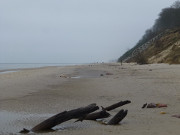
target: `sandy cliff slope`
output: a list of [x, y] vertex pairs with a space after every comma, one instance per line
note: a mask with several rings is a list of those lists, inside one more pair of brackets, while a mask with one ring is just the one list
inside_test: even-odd
[[180, 29], [175, 29], [171, 30], [168, 30], [165, 35], [164, 35], [159, 39], [149, 46], [149, 48], [144, 51], [144, 57], [146, 57], [147, 58], [149, 63], [163, 63], [176, 64], [180, 64]]

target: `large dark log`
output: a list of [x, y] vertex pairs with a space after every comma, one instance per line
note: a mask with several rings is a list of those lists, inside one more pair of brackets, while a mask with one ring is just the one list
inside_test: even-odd
[[102, 110], [110, 111], [124, 105], [131, 103], [131, 101], [127, 100], [123, 101], [121, 101], [117, 103], [112, 105], [105, 108], [101, 107], [104, 109]]
[[126, 116], [128, 112], [128, 110], [126, 110], [124, 111], [123, 109], [119, 111], [107, 124], [108, 125], [115, 125], [119, 124], [119, 122], [123, 120]]
[[125, 101], [122, 101], [112, 105], [105, 108], [102, 107], [103, 111], [92, 113], [89, 114], [85, 116], [80, 117], [79, 119], [74, 122], [76, 122], [86, 120], [94, 120], [99, 119], [106, 118], [110, 116], [110, 114], [105, 111], [110, 111], [126, 104], [128, 104], [132, 102], [128, 100]]
[[53, 116], [37, 125], [30, 130], [33, 132], [40, 132], [48, 130], [55, 126], [60, 124], [64, 122], [72, 119], [81, 117], [95, 111], [99, 109], [99, 107], [94, 104], [90, 104], [90, 105], [76, 109], [68, 111], [65, 111], [58, 114], [54, 116]]
[[85, 115], [87, 116], [82, 117], [75, 121], [76, 122], [86, 120], [94, 120], [99, 119], [106, 118], [110, 116], [110, 114], [104, 110], [101, 111], [92, 113]]

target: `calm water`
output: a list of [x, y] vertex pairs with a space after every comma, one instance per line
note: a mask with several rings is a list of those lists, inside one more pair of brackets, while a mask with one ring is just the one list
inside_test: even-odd
[[75, 65], [80, 65], [80, 63], [25, 63], [27, 64], [21, 63], [0, 63], [0, 71], [7, 70], [15, 69], [30, 68], [47, 67], [45, 66], [60, 66]]

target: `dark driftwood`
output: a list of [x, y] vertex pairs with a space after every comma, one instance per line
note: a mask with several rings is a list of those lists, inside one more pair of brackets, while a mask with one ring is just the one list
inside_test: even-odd
[[[94, 120], [102, 118], [106, 118], [110, 116], [110, 114], [105, 111], [109, 111], [124, 105], [127, 104], [131, 103], [131, 101], [127, 100], [126, 101], [122, 101], [112, 105], [105, 108], [101, 107], [103, 108], [103, 110], [99, 112], [91, 113], [99, 109], [99, 107], [95, 104], [91, 104], [85, 107], [83, 107], [76, 109], [68, 111], [65, 111], [55, 115], [37, 125], [30, 130], [24, 129], [21, 131], [19, 132], [22, 133], [28, 133], [29, 131], [36, 132], [41, 132], [50, 130], [55, 126], [60, 124], [66, 121], [73, 119], [79, 119], [76, 121], [90, 120]], [[126, 110], [124, 111], [123, 109], [115, 115], [107, 124], [108, 125], [115, 125], [119, 123], [120, 121], [126, 117], [128, 111]]]
[[108, 125], [115, 125], [119, 124], [119, 122], [123, 120], [126, 116], [128, 112], [128, 110], [126, 110], [124, 111], [123, 109], [119, 111], [107, 124]]
[[131, 101], [127, 100], [123, 101], [121, 101], [117, 103], [112, 105], [105, 108], [101, 107], [104, 109], [102, 110], [110, 111], [124, 105], [131, 103]]
[[101, 111], [92, 113], [85, 115], [87, 116], [82, 117], [75, 121], [76, 122], [86, 120], [94, 120], [99, 119], [106, 118], [110, 116], [110, 114], [104, 110]]
[[[40, 132], [44, 131], [49, 130], [53, 127], [64, 122], [72, 119], [81, 117], [86, 115], [99, 109], [99, 107], [94, 104], [90, 104], [90, 105], [76, 109], [68, 111], [65, 111], [53, 116], [37, 125], [30, 130], [30, 131], [35, 132]], [[23, 129], [25, 130], [20, 131], [21, 133], [27, 129]]]
[[128, 104], [132, 102], [128, 100], [124, 100], [126, 101], [121, 101], [117, 103], [107, 107], [106, 108], [102, 107], [102, 111], [88, 114], [82, 117], [81, 117], [77, 120], [75, 122], [86, 120], [94, 120], [99, 119], [106, 118], [110, 116], [110, 114], [105, 111], [110, 111], [126, 104]]
[[146, 107], [147, 105], [147, 103], [145, 103], [144, 105], [143, 103], [142, 109]]

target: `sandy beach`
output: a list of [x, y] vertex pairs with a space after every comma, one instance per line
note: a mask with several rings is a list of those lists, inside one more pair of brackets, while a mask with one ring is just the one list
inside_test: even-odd
[[[60, 134], [65, 135], [116, 135], [156, 135], [178, 135], [180, 132], [179, 127], [180, 123], [180, 119], [171, 116], [175, 114], [180, 114], [180, 65], [156, 64], [147, 65], [125, 64], [121, 65], [117, 63], [110, 63], [108, 64], [99, 64], [55, 67], [49, 67], [21, 70], [17, 72], [11, 72], [4, 74], [0, 74], [0, 134], [5, 135], [16, 134], [24, 128], [30, 129], [42, 121], [52, 116], [65, 110], [69, 110], [84, 106], [93, 103], [97, 103], [97, 105], [105, 107], [124, 100], [130, 100], [132, 103], [110, 111], [111, 117], [105, 120], [107, 121], [121, 109], [128, 109], [128, 116], [118, 125], [114, 126], [106, 125], [93, 121], [86, 121], [74, 123], [75, 120], [71, 120], [56, 126], [54, 132], [42, 133], [40, 134], [52, 135]], [[161, 103], [169, 105], [165, 108], [141, 108], [144, 103]], [[106, 73], [112, 73], [112, 75], [106, 75]], [[161, 114], [161, 112], [165, 112], [165, 114]]]

